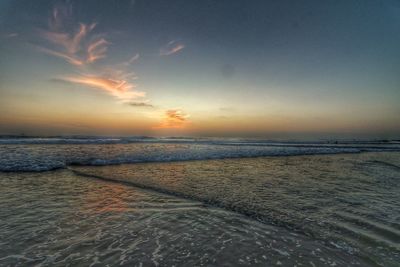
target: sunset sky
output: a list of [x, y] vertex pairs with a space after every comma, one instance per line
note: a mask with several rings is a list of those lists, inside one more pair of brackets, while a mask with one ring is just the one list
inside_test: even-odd
[[90, 135], [210, 136], [284, 138], [319, 137], [337, 137], [400, 138], [400, 2], [393, 0], [281, 1], [186, 0], [174, 1], [158, 0], [60, 1], [2, 0], [0, 6], [0, 134], [59, 135], [83, 134]]

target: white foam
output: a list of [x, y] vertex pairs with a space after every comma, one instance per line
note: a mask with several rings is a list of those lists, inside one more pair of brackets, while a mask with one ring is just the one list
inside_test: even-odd
[[180, 142], [174, 141], [156, 140], [140, 142], [138, 138], [130, 143], [125, 140], [104, 138], [100, 139], [77, 139], [72, 140], [66, 139], [31, 139], [12, 141], [3, 138], [3, 145], [0, 144], [0, 171], [43, 171], [66, 167], [71, 164], [80, 165], [111, 165], [127, 163], [150, 162], [163, 162], [196, 160], [269, 156], [280, 156], [348, 153], [357, 153], [363, 151], [400, 150], [400, 147], [393, 146], [389, 147], [350, 146], [337, 146], [330, 144], [319, 144], [265, 143], [242, 142], [239, 144], [234, 142], [220, 141], [188, 141]]

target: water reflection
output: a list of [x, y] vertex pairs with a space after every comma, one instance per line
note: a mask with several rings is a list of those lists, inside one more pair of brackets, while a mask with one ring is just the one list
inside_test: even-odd
[[[311, 261], [317, 266], [359, 266], [363, 261], [356, 257], [325, 246], [318, 242], [285, 229], [259, 223], [239, 214], [203, 206], [196, 202], [143, 190], [115, 182], [109, 182], [75, 175], [68, 170], [41, 173], [0, 173], [0, 233], [1, 239], [0, 266], [90, 266], [95, 265], [110, 266], [273, 266], [278, 262], [286, 266], [309, 266]], [[178, 177], [177, 181], [182, 181], [182, 174], [187, 174], [190, 169], [186, 164], [170, 168], [165, 165], [157, 169], [164, 172], [171, 171], [171, 177]], [[150, 165], [140, 167], [149, 172]], [[170, 183], [177, 188], [182, 184]]]
[[367, 153], [352, 155], [323, 155], [305, 156], [215, 160], [184, 162], [140, 164], [98, 167], [83, 167], [78, 169], [84, 173], [97, 175], [111, 179], [124, 181], [155, 190], [198, 200], [245, 214], [267, 223], [271, 223], [295, 230], [351, 252], [356, 251], [369, 260], [376, 262], [384, 262], [390, 265], [394, 261], [400, 261], [400, 246], [392, 243], [393, 237], [398, 238], [397, 221], [400, 211], [397, 204], [400, 200], [398, 181], [400, 166], [400, 153]]
[[[100, 186], [96, 184], [91, 184], [88, 188], [83, 197], [83, 204], [81, 208], [84, 213], [89, 213], [94, 215], [100, 213], [104, 213], [111, 212], [115, 213], [122, 212], [132, 211], [136, 210], [129, 206], [124, 197], [127, 193], [127, 187], [117, 183], [109, 183], [99, 182]], [[136, 197], [140, 200], [140, 194]]]

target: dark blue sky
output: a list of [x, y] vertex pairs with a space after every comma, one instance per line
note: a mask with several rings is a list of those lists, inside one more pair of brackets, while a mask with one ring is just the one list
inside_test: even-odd
[[[377, 1], [168, 1], [120, 0], [116, 1], [4, 1], [0, 4], [1, 64], [1, 132], [28, 132], [138, 134], [171, 134], [248, 136], [291, 135], [331, 135], [388, 137], [399, 136], [400, 94], [400, 1]], [[50, 116], [50, 110], [56, 110], [56, 115]], [[53, 121], [62, 121], [61, 126]], [[102, 110], [100, 114], [92, 110]]]

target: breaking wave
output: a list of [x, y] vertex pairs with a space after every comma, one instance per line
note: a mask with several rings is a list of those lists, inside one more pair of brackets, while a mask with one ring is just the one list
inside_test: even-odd
[[108, 138], [86, 139], [78, 139], [40, 138], [34, 139], [28, 138], [26, 139], [0, 139], [0, 171], [47, 171], [65, 167], [69, 165], [113, 165], [133, 163], [182, 161], [215, 159], [261, 157], [266, 156], [285, 156], [346, 153], [359, 153], [365, 151], [400, 151], [400, 147], [396, 144], [340, 144], [304, 143], [248, 142], [204, 140], [197, 141], [184, 139], [179, 140], [173, 139], [114, 139]]

